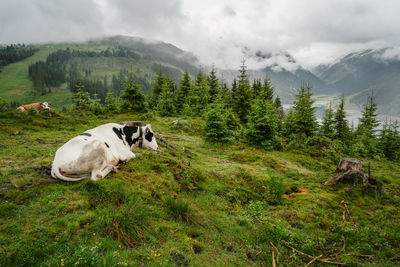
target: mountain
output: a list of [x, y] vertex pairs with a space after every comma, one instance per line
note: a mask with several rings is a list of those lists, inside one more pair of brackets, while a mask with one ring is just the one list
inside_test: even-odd
[[[330, 87], [322, 80], [310, 71], [303, 68], [298, 64], [292, 55], [285, 51], [270, 52], [257, 50], [258, 51], [252, 51], [246, 47], [242, 49], [246, 58], [246, 64], [248, 63], [251, 67], [248, 68], [248, 73], [251, 79], [263, 79], [268, 76], [275, 89], [275, 93], [280, 97], [283, 103], [292, 103], [295, 95], [302, 84], [308, 84], [312, 86], [312, 92], [315, 94], [319, 94], [324, 93], [330, 90]], [[219, 70], [227, 81], [230, 82], [238, 75], [238, 70], [228, 70]]]
[[335, 92], [342, 93], [349, 98], [350, 103], [360, 106], [366, 102], [367, 97], [373, 93], [376, 98], [380, 113], [399, 116], [400, 112], [400, 105], [398, 105], [400, 98], [400, 60], [395, 48], [383, 48], [381, 49], [370, 49], [358, 52], [351, 53], [342, 58], [330, 65], [318, 66], [314, 73], [330, 87], [329, 93]]

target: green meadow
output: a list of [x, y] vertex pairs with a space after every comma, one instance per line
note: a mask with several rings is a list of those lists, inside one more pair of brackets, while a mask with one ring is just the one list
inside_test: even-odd
[[[360, 185], [342, 184], [326, 187], [322, 183], [338, 174], [334, 173], [341, 155], [324, 148], [287, 151], [265, 151], [243, 144], [214, 146], [204, 143], [202, 136], [204, 124], [202, 119], [190, 119], [184, 124], [172, 125], [173, 118], [161, 118], [148, 114], [94, 115], [82, 112], [70, 111], [65, 112], [19, 113], [15, 111], [4, 111], [0, 116], [0, 266], [272, 266], [273, 258], [278, 266], [304, 266], [318, 256], [312, 266], [330, 266], [341, 263], [351, 266], [398, 266], [400, 259], [400, 164], [377, 159], [362, 159], [365, 167], [370, 160], [372, 175], [383, 185], [375, 190], [371, 188], [363, 198]], [[118, 173], [112, 173], [99, 181], [64, 182], [49, 177], [49, 169], [56, 150], [71, 138], [102, 123], [143, 120], [151, 124], [159, 139], [159, 152], [136, 148], [137, 157], [121, 166]], [[353, 223], [341, 203], [342, 199], [347, 204]], [[2, 83], [1, 96], [8, 95]]]

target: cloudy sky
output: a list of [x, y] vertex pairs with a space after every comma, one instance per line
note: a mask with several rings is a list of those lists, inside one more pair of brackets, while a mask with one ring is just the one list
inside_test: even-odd
[[[256, 53], [270, 57], [267, 61], [271, 64], [277, 62], [283, 66], [300, 64], [308, 69], [322, 63], [328, 63], [350, 52], [368, 48], [377, 48], [389, 46], [398, 46], [400, 41], [400, 1], [395, 0], [239, 0], [62, 0], [0, 0], [0, 43], [37, 43], [53, 41], [80, 41], [96, 37], [120, 34], [136, 36], [168, 42], [193, 53], [205, 64], [215, 64], [220, 67], [236, 68], [244, 57], [250, 65], [257, 65], [257, 61], [252, 56]], [[287, 52], [295, 59], [296, 63], [288, 62]]]

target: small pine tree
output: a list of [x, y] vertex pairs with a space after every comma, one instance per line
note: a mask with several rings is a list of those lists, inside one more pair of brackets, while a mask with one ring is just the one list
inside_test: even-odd
[[90, 105], [90, 109], [93, 113], [97, 115], [100, 114], [104, 113], [104, 110], [100, 102], [101, 101], [97, 93], [95, 92], [93, 95], [92, 100]]
[[377, 117], [377, 106], [373, 96], [369, 96], [367, 102], [364, 106], [362, 112], [362, 117], [360, 118], [360, 122], [355, 133], [354, 143], [351, 148], [351, 153], [361, 156], [369, 157], [373, 157], [379, 153], [379, 145], [377, 137], [375, 136], [376, 128], [379, 124]]
[[314, 102], [312, 99], [311, 87], [308, 85], [302, 85], [296, 97], [293, 108], [294, 110], [294, 117], [295, 119], [293, 127], [293, 133], [297, 135], [298, 143], [298, 147], [301, 147], [304, 137], [311, 137], [314, 135], [318, 125], [316, 120], [315, 113], [315, 108], [312, 106]]
[[161, 87], [161, 91], [158, 102], [156, 108], [158, 112], [161, 116], [172, 116], [176, 114], [175, 101], [174, 101], [176, 93], [176, 88], [173, 80], [168, 77], [167, 76]]
[[236, 90], [232, 91], [233, 105], [233, 109], [237, 114], [241, 122], [244, 123], [247, 121], [247, 116], [251, 106], [252, 94], [246, 69], [247, 68], [244, 61], [243, 61], [239, 71], [238, 82]]
[[119, 111], [118, 105], [116, 99], [111, 91], [108, 91], [105, 101], [105, 112], [110, 113], [118, 113]]
[[121, 97], [123, 101], [122, 107], [124, 111], [142, 112], [146, 112], [147, 110], [147, 105], [145, 99], [145, 97], [141, 90], [141, 85], [136, 83], [135, 83], [133, 71], [128, 73], [128, 78], [125, 82], [124, 85], [124, 89], [122, 93]]
[[274, 92], [274, 88], [271, 83], [270, 79], [267, 77], [265, 77], [262, 85], [262, 89], [261, 94], [260, 94], [262, 98], [267, 100], [271, 102], [271, 103], [273, 102]]
[[214, 65], [208, 77], [207, 76], [207, 80], [209, 88], [209, 99], [210, 103], [214, 102], [217, 98], [219, 94], [219, 90], [218, 79], [216, 76], [216, 71], [215, 73]]
[[325, 111], [325, 114], [323, 118], [322, 124], [320, 128], [319, 133], [320, 135], [328, 138], [331, 140], [333, 140], [334, 136], [334, 118], [335, 114], [331, 106], [331, 102], [329, 106]]
[[400, 155], [400, 137], [398, 129], [398, 125], [397, 122], [393, 123], [389, 123], [386, 121], [382, 127], [379, 137], [379, 148], [388, 160], [395, 160], [399, 159]]
[[77, 110], [90, 110], [90, 106], [92, 102], [89, 93], [84, 91], [84, 87], [81, 82], [80, 82], [75, 85], [74, 92], [72, 100], [73, 100], [73, 108]]
[[262, 91], [262, 85], [261, 80], [257, 79], [254, 79], [252, 87], [252, 98], [255, 99], [259, 98]]
[[367, 136], [371, 137], [371, 138], [375, 136], [376, 129], [379, 125], [379, 123], [377, 119], [377, 105], [373, 96], [369, 96], [367, 100], [367, 104], [363, 105], [362, 116], [360, 119], [360, 122], [357, 129], [356, 134], [362, 132], [363, 132], [368, 135]]
[[156, 72], [156, 81], [152, 88], [152, 93], [151, 104], [155, 106], [156, 106], [160, 95], [162, 90], [162, 86], [164, 82], [164, 78], [161, 65], [160, 64], [159, 70], [160, 71]]
[[350, 138], [350, 131], [349, 127], [348, 122], [346, 119], [346, 113], [344, 109], [345, 100], [343, 95], [340, 102], [340, 103], [335, 114], [334, 122], [334, 126], [335, 130], [334, 138], [343, 142], [344, 143], [348, 143]]
[[270, 101], [263, 99], [257, 99], [251, 108], [248, 118], [247, 126], [246, 137], [247, 142], [254, 145], [263, 147], [265, 149], [273, 149], [276, 145], [277, 141], [278, 129], [278, 117], [275, 106]]
[[175, 106], [178, 113], [180, 113], [181, 112], [186, 101], [187, 96], [189, 92], [190, 92], [192, 88], [192, 84], [190, 76], [188, 72], [189, 71], [185, 71], [180, 82], [180, 85], [177, 92], [175, 102]]
[[205, 120], [204, 137], [205, 141], [211, 143], [219, 143], [224, 144], [231, 143], [233, 134], [231, 130], [228, 129], [227, 124], [226, 110], [221, 103], [217, 102], [211, 105], [208, 111], [205, 116]]

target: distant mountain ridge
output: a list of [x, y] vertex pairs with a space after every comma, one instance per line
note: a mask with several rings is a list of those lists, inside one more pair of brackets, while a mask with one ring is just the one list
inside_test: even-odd
[[396, 49], [392, 48], [384, 48], [380, 49], [370, 49], [348, 54], [333, 64], [318, 66], [314, 73], [330, 87], [331, 91], [326, 93], [342, 93], [350, 98], [350, 102], [360, 105], [364, 104], [368, 96], [372, 93], [376, 96], [376, 100], [379, 107], [380, 113], [399, 116], [400, 112], [400, 105], [398, 104], [400, 100], [400, 61]]

